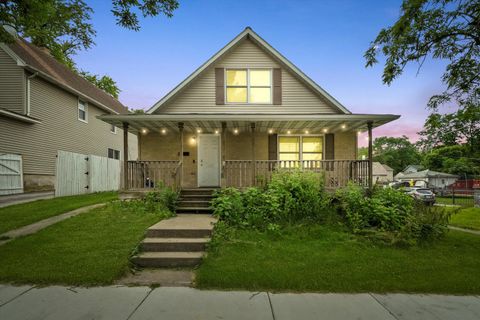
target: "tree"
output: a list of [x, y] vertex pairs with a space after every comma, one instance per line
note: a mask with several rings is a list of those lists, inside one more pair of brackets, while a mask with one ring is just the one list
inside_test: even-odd
[[446, 84], [447, 88], [444, 92], [432, 97], [429, 103], [429, 107], [436, 110], [440, 104], [454, 99], [461, 100], [470, 97], [480, 97], [480, 0], [403, 0], [400, 18], [390, 27], [382, 29], [365, 54], [367, 68], [378, 63], [377, 57], [382, 54], [386, 57], [383, 73], [383, 83], [388, 84], [401, 75], [406, 65], [413, 62], [419, 64], [418, 71], [427, 57], [449, 61], [441, 80]]
[[110, 77], [106, 75], [100, 76], [92, 74], [89, 73], [84, 71], [80, 71], [80, 75], [93, 84], [104, 91], [112, 95], [113, 97], [118, 98], [120, 91], [120, 90], [116, 84], [116, 82]]
[[[82, 75], [86, 75], [86, 79], [114, 96], [118, 96], [119, 90], [114, 80], [108, 76], [100, 76], [77, 70], [73, 57], [77, 52], [91, 48], [94, 44], [95, 31], [91, 22], [91, 15], [94, 11], [82, 0], [0, 0], [0, 25], [12, 28], [22, 37], [28, 39], [37, 46], [47, 48], [56, 59]], [[168, 17], [172, 16], [173, 12], [178, 6], [178, 0], [111, 0], [113, 7], [112, 12], [116, 18], [117, 25], [136, 31], [140, 30], [140, 24], [135, 9], [139, 11], [145, 17], [152, 17], [162, 14]], [[0, 42], [10, 43], [14, 41], [14, 37], [5, 29], [0, 27]]]
[[421, 162], [421, 155], [413, 144], [409, 140], [405, 135], [399, 138], [382, 136], [377, 138], [373, 142], [373, 160], [389, 166], [397, 173], [404, 169], [408, 165], [413, 164], [417, 164]]
[[423, 150], [428, 151], [434, 148], [442, 146], [452, 146], [465, 143], [470, 153], [480, 149], [480, 101], [477, 99], [470, 99], [462, 102], [461, 107], [455, 112], [446, 114], [432, 113], [427, 119], [424, 126], [424, 130], [419, 133], [422, 137], [418, 143]]
[[480, 160], [478, 151], [471, 151], [468, 145], [464, 144], [459, 145], [445, 146], [435, 148], [424, 155], [423, 165], [431, 170], [449, 173], [464, 176], [476, 175], [480, 174]]

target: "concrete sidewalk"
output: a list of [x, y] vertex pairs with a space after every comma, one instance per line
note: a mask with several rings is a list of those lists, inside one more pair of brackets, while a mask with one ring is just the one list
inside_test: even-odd
[[4, 195], [0, 196], [0, 208], [12, 205], [30, 202], [38, 200], [54, 198], [55, 194], [54, 191], [44, 191], [40, 192], [23, 193], [10, 195]]
[[480, 297], [470, 296], [418, 295], [398, 294], [323, 294], [307, 293], [303, 294], [230, 291], [203, 291], [190, 288], [158, 288], [117, 286], [88, 288], [60, 287], [60, 286], [37, 288], [26, 286], [19, 287], [0, 285], [0, 319], [51, 319], [187, 319], [293, 319], [297, 320], [310, 319], [362, 319], [371, 320], [436, 319], [445, 320], [449, 319], [476, 320], [480, 319]]

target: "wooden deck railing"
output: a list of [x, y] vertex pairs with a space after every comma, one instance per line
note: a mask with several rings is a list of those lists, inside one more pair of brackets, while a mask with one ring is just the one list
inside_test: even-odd
[[325, 183], [325, 187], [329, 189], [334, 189], [345, 186], [351, 181], [366, 187], [368, 186], [368, 160], [305, 160], [301, 161], [287, 160], [259, 160], [255, 161], [249, 160], [226, 160], [223, 165], [223, 169], [226, 186], [243, 188], [253, 186], [263, 186], [270, 181], [273, 173], [277, 171], [292, 171], [296, 170], [317, 172], [324, 174]]
[[154, 188], [160, 186], [161, 184], [165, 186], [171, 187], [176, 190], [180, 189], [181, 171], [182, 162], [174, 160], [157, 160], [153, 161], [128, 161], [128, 189], [137, 189]]

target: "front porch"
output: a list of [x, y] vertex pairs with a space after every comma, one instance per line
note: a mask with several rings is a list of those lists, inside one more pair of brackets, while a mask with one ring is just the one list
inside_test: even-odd
[[[151, 189], [161, 184], [178, 189], [204, 187], [233, 187], [242, 188], [254, 186], [263, 186], [270, 181], [273, 173], [279, 171], [312, 171], [323, 175], [326, 188], [331, 190], [348, 185], [350, 181], [370, 188], [372, 184], [371, 167], [372, 147], [371, 142], [372, 129], [398, 117], [390, 115], [355, 115], [351, 114], [333, 115], [312, 114], [304, 115], [250, 115], [220, 114], [204, 115], [192, 114], [186, 115], [174, 114], [148, 115], [100, 116], [102, 120], [123, 128], [125, 132], [136, 132], [139, 137], [139, 160], [124, 161], [124, 189]], [[367, 131], [369, 135], [369, 160], [357, 160], [357, 141], [358, 133]], [[126, 148], [128, 143], [125, 138], [124, 143]]]

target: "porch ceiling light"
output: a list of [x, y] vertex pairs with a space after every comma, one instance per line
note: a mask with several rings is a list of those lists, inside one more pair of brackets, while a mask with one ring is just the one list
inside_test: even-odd
[[162, 129], [161, 132], [162, 134], [166, 134], [166, 129]]
[[288, 129], [287, 134], [291, 134], [291, 131], [289, 130]]
[[235, 133], [233, 134], [238, 134], [238, 129], [235, 128], [233, 132]]
[[143, 128], [141, 131], [142, 134], [146, 134], [147, 133], [147, 129]]
[[197, 129], [197, 133], [201, 133], [203, 131], [201, 129]]
[[344, 124], [342, 124], [341, 128], [344, 129], [346, 129], [346, 125]]
[[273, 134], [273, 130], [271, 129], [269, 129], [268, 132], [269, 134]]
[[219, 130], [215, 130], [215, 134], [218, 134], [219, 132]]
[[309, 134], [309, 131], [307, 130], [305, 130], [305, 134]]
[[324, 128], [323, 131], [324, 132], [326, 133], [328, 130], [327, 128]]

